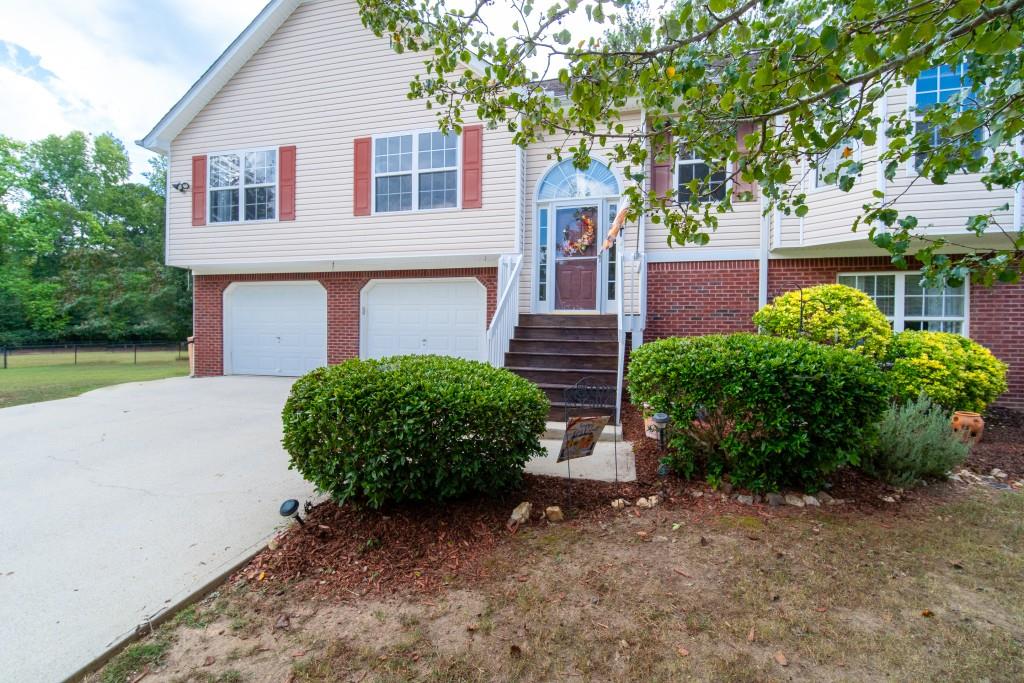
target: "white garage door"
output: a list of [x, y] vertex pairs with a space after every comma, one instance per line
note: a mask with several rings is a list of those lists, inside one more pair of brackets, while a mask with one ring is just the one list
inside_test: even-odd
[[486, 290], [476, 279], [432, 279], [415, 280], [375, 281], [368, 284], [363, 292], [362, 352], [364, 357], [376, 358], [394, 355], [417, 354], [431, 354], [455, 356], [475, 360], [485, 360], [484, 338], [486, 326]]
[[229, 374], [298, 376], [327, 363], [327, 303], [326, 292], [320, 284], [315, 282], [265, 284], [261, 283], [234, 284], [224, 294], [225, 370]]

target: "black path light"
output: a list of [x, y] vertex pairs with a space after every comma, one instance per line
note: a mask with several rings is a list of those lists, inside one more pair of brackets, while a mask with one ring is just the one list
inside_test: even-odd
[[651, 419], [658, 434], [659, 449], [664, 450], [666, 446], [666, 431], [670, 418], [665, 412], [659, 412], [654, 414]]
[[297, 522], [304, 527], [304, 522], [298, 513], [300, 505], [298, 501], [294, 499], [288, 499], [281, 504], [279, 512], [282, 517], [294, 517]]

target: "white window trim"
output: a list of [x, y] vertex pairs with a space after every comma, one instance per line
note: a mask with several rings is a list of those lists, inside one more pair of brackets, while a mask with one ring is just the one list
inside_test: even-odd
[[[673, 175], [673, 193], [678, 203], [680, 201], [679, 190], [679, 173], [683, 165], [695, 165], [699, 163], [709, 164], [704, 158], [696, 159], [682, 159], [678, 154], [674, 164]], [[724, 193], [725, 197], [729, 197], [732, 191], [733, 184], [733, 180], [732, 176], [733, 170], [731, 161], [726, 161], [725, 166], [726, 179]], [[699, 204], [708, 204], [720, 201], [715, 199], [707, 199], [699, 202]]]
[[[206, 201], [206, 225], [226, 226], [244, 224], [275, 223], [280, 221], [280, 180], [279, 147], [253, 147], [248, 148], [211, 152], [207, 154]], [[246, 187], [274, 187], [274, 219], [258, 219], [246, 220], [244, 196]], [[270, 152], [274, 154], [275, 181], [272, 185], [267, 183], [249, 185], [245, 185], [245, 153]], [[228, 155], [238, 155], [240, 163], [239, 172], [239, 185], [235, 187], [214, 187], [211, 182], [213, 158]], [[239, 219], [235, 221], [212, 221], [212, 204], [211, 195], [214, 190], [237, 190], [239, 194]]]
[[[421, 171], [418, 166], [419, 135], [425, 133], [441, 133], [435, 127], [409, 131], [405, 130], [371, 135], [371, 216], [404, 215], [422, 213], [449, 212], [462, 210], [462, 134], [456, 134], [456, 163], [454, 169], [450, 167], [439, 169], [425, 169]], [[427, 209], [419, 209], [419, 173], [456, 171], [456, 205], [452, 207], [442, 207]], [[376, 178], [381, 177], [412, 174], [412, 210], [376, 211]], [[412, 136], [412, 165], [410, 171], [377, 173], [375, 166], [377, 140], [407, 135]]]
[[[894, 299], [894, 316], [886, 316], [893, 324], [893, 332], [904, 332], [906, 320], [905, 311], [906, 277], [920, 276], [917, 272], [875, 271], [837, 272], [836, 283], [842, 277], [869, 276], [895, 276]], [[962, 322], [961, 336], [970, 337], [970, 282], [964, 281], [964, 308], [962, 317], [928, 316], [911, 316], [910, 321], [927, 320], [936, 320], [956, 322]]]
[[[906, 111], [908, 119], [912, 124], [912, 135], [916, 133], [916, 125], [923, 120], [923, 115], [918, 112], [916, 108], [917, 88], [918, 79], [914, 79], [907, 87]], [[913, 177], [922, 175], [916, 167], [913, 153], [907, 161], [907, 171], [908, 177]], [[988, 138], [988, 131], [986, 127], [982, 126], [982, 140]], [[991, 162], [993, 152], [992, 150], [986, 150], [985, 154]], [[966, 88], [961, 86], [961, 93], [970, 91]], [[938, 65], [941, 77], [941, 65]]]
[[[818, 181], [821, 168], [816, 166], [812, 168], [811, 186], [807, 189], [808, 193], [814, 193], [831, 190], [839, 190], [838, 175], [835, 182], [828, 184], [819, 185]], [[853, 153], [852, 157], [854, 162], [860, 162], [862, 158], [861, 151], [862, 146], [858, 140], [841, 140], [834, 149], [844, 145], [845, 142], [853, 143], [847, 146], [853, 146]], [[813, 159], [809, 159], [807, 163], [813, 163]], [[856, 179], [859, 183], [860, 178]]]

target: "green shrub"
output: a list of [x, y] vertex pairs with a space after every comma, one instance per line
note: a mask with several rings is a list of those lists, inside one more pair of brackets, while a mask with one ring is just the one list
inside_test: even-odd
[[[857, 289], [837, 284], [827, 284], [785, 293], [754, 314], [753, 321], [764, 333], [787, 338], [805, 338], [819, 343], [844, 347], [873, 358], [880, 359], [885, 355], [893, 336], [889, 321], [870, 297]], [[801, 327], [801, 296], [803, 300], [803, 322]]]
[[894, 403], [884, 414], [869, 448], [862, 461], [865, 471], [894, 486], [909, 487], [926, 478], [942, 477], [966, 460], [970, 447], [957, 437], [950, 424], [950, 414], [922, 393], [916, 400], [902, 403]]
[[889, 375], [894, 397], [899, 403], [913, 400], [923, 393], [948, 410], [964, 410], [981, 412], [1007, 389], [1006, 376], [1007, 366], [992, 355], [988, 349], [961, 335], [939, 332], [905, 331], [896, 335], [889, 353], [892, 368]]
[[851, 351], [806, 341], [748, 334], [665, 339], [647, 343], [632, 353], [628, 376], [631, 401], [667, 413], [672, 421], [670, 467], [685, 476], [692, 476], [702, 469], [712, 481], [728, 474], [734, 484], [756, 490], [778, 490], [786, 484], [815, 490], [827, 475], [856, 457], [865, 429], [875, 423], [886, 407], [886, 387], [882, 373], [871, 360]]
[[541, 389], [508, 371], [478, 362], [440, 356], [401, 356], [377, 360], [350, 360], [334, 367], [317, 369], [296, 381], [284, 409], [284, 446], [291, 456], [291, 467], [338, 501], [355, 500], [376, 508], [390, 503], [445, 500], [473, 493], [493, 494], [519, 483], [525, 462], [543, 452], [539, 439], [544, 430], [549, 404]]

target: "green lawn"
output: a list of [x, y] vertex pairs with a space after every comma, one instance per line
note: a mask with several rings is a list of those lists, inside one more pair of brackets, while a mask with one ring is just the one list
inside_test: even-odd
[[70, 397], [101, 387], [128, 382], [144, 381], [184, 375], [188, 373], [188, 360], [177, 360], [178, 354], [173, 351], [139, 351], [137, 364], [133, 363], [133, 352], [80, 352], [76, 365], [73, 353], [16, 354], [8, 357], [8, 369], [0, 369], [0, 408], [29, 403]]

